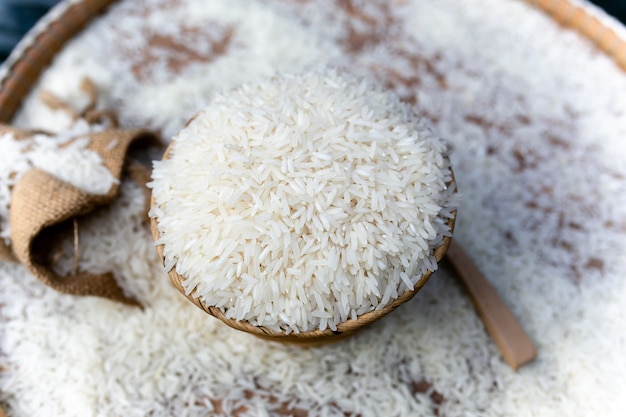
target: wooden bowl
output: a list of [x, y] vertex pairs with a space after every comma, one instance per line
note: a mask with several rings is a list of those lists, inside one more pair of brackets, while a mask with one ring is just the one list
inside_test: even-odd
[[[337, 325], [337, 330], [327, 329], [288, 334], [261, 326], [256, 326], [246, 321], [227, 318], [219, 308], [207, 305], [200, 297], [195, 296], [195, 291], [187, 295], [182, 283], [185, 278], [176, 272], [175, 265], [168, 273], [169, 278], [175, 287], [195, 305], [205, 312], [217, 318], [232, 328], [252, 334], [261, 338], [286, 343], [308, 346], [319, 345], [341, 340], [356, 333], [368, 325], [392, 312], [398, 307], [412, 299], [428, 280], [434, 271], [427, 271], [417, 282], [412, 290], [407, 290], [389, 304], [380, 309], [371, 311], [358, 316], [355, 320], [350, 319]], [[434, 256], [438, 264], [443, 259], [449, 247], [452, 237], [444, 236], [442, 244], [434, 249]], [[158, 241], [160, 237], [156, 218], [150, 217], [153, 240]], [[447, 223], [453, 232], [457, 213], [453, 211], [453, 215]], [[164, 260], [164, 245], [157, 245], [157, 251], [161, 259]], [[163, 159], [168, 159], [171, 149], [171, 144], [164, 153]], [[449, 186], [456, 186], [453, 174]], [[155, 204], [153, 196], [151, 202], [151, 208]]]

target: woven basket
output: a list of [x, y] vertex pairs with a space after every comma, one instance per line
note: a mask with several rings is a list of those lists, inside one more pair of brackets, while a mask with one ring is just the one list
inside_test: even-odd
[[[227, 325], [235, 329], [250, 333], [259, 337], [280, 342], [309, 346], [319, 345], [340, 340], [356, 333], [368, 325], [380, 319], [393, 311], [398, 307], [412, 299], [428, 280], [434, 271], [429, 271], [420, 277], [412, 290], [407, 290], [392, 302], [381, 309], [368, 312], [358, 316], [356, 320], [351, 320], [338, 324], [335, 331], [329, 329], [287, 334], [263, 327], [253, 325], [246, 321], [241, 321], [227, 318], [221, 310], [213, 306], [209, 306], [193, 293], [187, 295], [183, 285], [184, 277], [177, 273], [174, 266], [168, 273], [169, 278], [175, 287], [193, 303], [202, 310], [220, 320]], [[443, 259], [449, 247], [451, 241], [451, 237], [444, 237], [442, 244], [434, 249], [434, 256], [438, 264]], [[160, 237], [156, 219], [151, 217], [151, 230], [154, 240], [158, 241]], [[447, 223], [453, 232], [456, 217], [454, 215]], [[163, 245], [157, 245], [158, 254], [163, 260]], [[171, 145], [165, 152], [163, 159], [167, 159], [171, 149]], [[455, 187], [454, 176], [448, 186]], [[151, 198], [151, 206], [154, 206], [154, 198]]]

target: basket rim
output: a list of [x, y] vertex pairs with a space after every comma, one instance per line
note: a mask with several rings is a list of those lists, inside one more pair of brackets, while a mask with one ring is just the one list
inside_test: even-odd
[[[388, 304], [380, 308], [359, 315], [356, 320], [350, 319], [337, 325], [337, 330], [332, 330], [328, 328], [324, 330], [317, 329], [305, 332], [291, 333], [280, 332], [263, 326], [256, 326], [245, 320], [228, 319], [218, 307], [209, 306], [199, 297], [194, 297], [195, 291], [187, 295], [182, 283], [184, 277], [176, 272], [175, 264], [167, 273], [168, 277], [176, 289], [190, 301], [206, 313], [218, 319], [231, 328], [249, 333], [267, 339], [283, 342], [302, 345], [317, 345], [340, 340], [359, 331], [363, 328], [382, 318], [392, 312], [401, 305], [411, 300], [430, 278], [435, 271], [429, 270], [419, 278], [413, 289], [407, 290]], [[447, 223], [450, 228], [450, 236], [444, 236], [441, 244], [432, 250], [437, 264], [443, 260], [451, 243], [456, 221], [456, 209]], [[158, 242], [161, 236], [158, 226], [158, 220], [151, 216], [150, 221], [151, 233], [154, 241]], [[156, 249], [162, 262], [164, 262], [164, 244], [157, 244]], [[450, 167], [452, 179], [446, 186], [456, 188], [457, 186], [452, 167]], [[174, 141], [166, 149], [162, 158], [164, 160], [169, 158]], [[150, 210], [155, 206], [155, 198], [151, 193], [150, 202]], [[194, 115], [187, 124], [196, 117]]]

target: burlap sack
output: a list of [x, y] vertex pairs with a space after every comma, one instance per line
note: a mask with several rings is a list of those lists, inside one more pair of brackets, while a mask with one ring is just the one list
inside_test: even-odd
[[[72, 227], [74, 218], [86, 215], [97, 208], [110, 203], [115, 199], [119, 191], [119, 184], [114, 185], [105, 195], [90, 194], [39, 169], [32, 169], [25, 174], [14, 187], [12, 194], [9, 221], [11, 228], [11, 248], [2, 242], [0, 254], [4, 259], [14, 258], [23, 264], [44, 283], [61, 292], [70, 294], [99, 296], [129, 304], [136, 304], [135, 300], [125, 295], [116, 282], [112, 273], [100, 274], [93, 274], [85, 272], [62, 276], [54, 272], [51, 243], [64, 234], [68, 227]], [[91, 134], [88, 148], [102, 156], [104, 165], [119, 181], [129, 148], [134, 145], [141, 146], [159, 144], [158, 138], [147, 132], [112, 129], [99, 133]], [[131, 175], [145, 183], [150, 174], [146, 168], [134, 163], [131, 170]], [[0, 126], [5, 132], [11, 130], [17, 138], [29, 135], [5, 126]]]

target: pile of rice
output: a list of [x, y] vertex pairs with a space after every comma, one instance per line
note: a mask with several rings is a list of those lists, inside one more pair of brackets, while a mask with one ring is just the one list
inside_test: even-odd
[[452, 201], [451, 173], [444, 143], [423, 126], [409, 107], [391, 93], [364, 80], [331, 72], [307, 72], [296, 75], [282, 75], [219, 95], [173, 139], [169, 158], [155, 163], [152, 186], [155, 203], [150, 214], [157, 219], [167, 271], [175, 266], [187, 293], [201, 298], [207, 305], [219, 307], [227, 317], [288, 333], [330, 328], [372, 310], [381, 308], [415, 285], [427, 270], [437, 270], [433, 250], [450, 231], [445, 221], [451, 217]]

